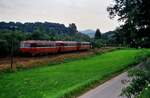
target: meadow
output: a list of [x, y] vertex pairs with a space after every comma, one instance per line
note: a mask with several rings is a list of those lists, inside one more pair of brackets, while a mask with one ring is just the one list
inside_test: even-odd
[[60, 64], [53, 66], [48, 66], [36, 68], [20, 71], [19, 71], [12, 73], [1, 73], [0, 76], [0, 98], [69, 98], [71, 97], [78, 92], [80, 92], [91, 85], [96, 83], [100, 81], [102, 81], [108, 77], [112, 76], [114, 74], [122, 71], [130, 66], [138, 63], [148, 55], [150, 54], [148, 51], [141, 49], [138, 50], [134, 49], [125, 49], [123, 50], [118, 50], [111, 52], [105, 53], [100, 55], [100, 54], [95, 55], [85, 58], [78, 60], [72, 61], [65, 63]]

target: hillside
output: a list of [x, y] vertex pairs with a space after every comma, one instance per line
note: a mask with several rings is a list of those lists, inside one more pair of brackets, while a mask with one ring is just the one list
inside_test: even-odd
[[94, 30], [88, 29], [87, 30], [81, 31], [80, 32], [87, 35], [91, 38], [94, 38], [95, 32]]
[[67, 27], [63, 24], [56, 23], [44, 22], [45, 23], [39, 22], [32, 23], [28, 22], [24, 23], [18, 22], [7, 22], [9, 23], [4, 22], [0, 22], [0, 30], [17, 30], [19, 31], [32, 33], [37, 31], [40, 30], [41, 32], [54, 33], [60, 34], [61, 33], [69, 33], [67, 34], [72, 33], [76, 33], [77, 31], [72, 28], [68, 27]]

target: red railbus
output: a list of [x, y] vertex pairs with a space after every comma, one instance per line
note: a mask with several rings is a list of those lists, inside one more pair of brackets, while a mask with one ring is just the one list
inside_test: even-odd
[[87, 50], [91, 48], [91, 43], [89, 42], [84, 42], [68, 41], [48, 41], [32, 40], [28, 40], [26, 41], [22, 41], [20, 44], [20, 51], [23, 53], [28, 53], [33, 55], [40, 54], [56, 53], [66, 52], [77, 51], [83, 50]]

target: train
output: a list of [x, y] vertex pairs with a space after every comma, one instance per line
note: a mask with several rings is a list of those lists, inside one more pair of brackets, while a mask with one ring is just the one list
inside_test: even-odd
[[23, 53], [27, 54], [31, 54], [33, 57], [33, 55], [44, 54], [58, 53], [69, 52], [75, 51], [88, 50], [92, 47], [90, 42], [84, 42], [68, 41], [50, 41], [44, 40], [46, 41], [41, 40], [43, 41], [39, 40], [29, 40], [25, 41], [21, 41], [20, 46], [20, 51]]

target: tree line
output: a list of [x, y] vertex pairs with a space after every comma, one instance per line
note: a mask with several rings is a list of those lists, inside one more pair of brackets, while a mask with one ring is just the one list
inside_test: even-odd
[[119, 47], [124, 46], [128, 46], [124, 44], [123, 43], [123, 38], [121, 34], [121, 33], [116, 30], [112, 31], [110, 31], [103, 33], [99, 30], [101, 29], [97, 29], [95, 32], [95, 34], [94, 38], [91, 38], [91, 40], [93, 47], [97, 47], [98, 48], [108, 46]]

